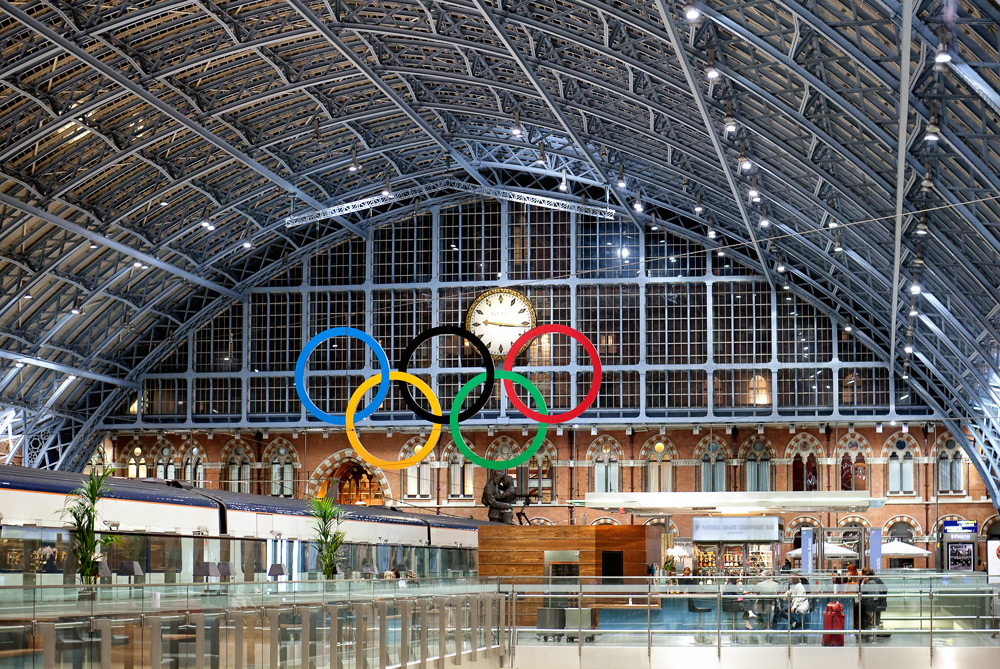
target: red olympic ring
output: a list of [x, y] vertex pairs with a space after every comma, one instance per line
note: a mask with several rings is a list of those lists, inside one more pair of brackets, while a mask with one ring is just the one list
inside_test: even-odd
[[541, 414], [530, 409], [515, 395], [513, 383], [508, 379], [503, 380], [504, 388], [513, 406], [526, 417], [547, 424], [554, 424], [574, 419], [584, 413], [596, 400], [600, 387], [602, 375], [602, 367], [598, 352], [590, 340], [577, 330], [563, 325], [549, 324], [535, 327], [522, 335], [512, 344], [504, 362], [503, 369], [508, 372], [513, 372], [514, 361], [524, 345], [533, 338], [546, 333], [554, 333], [566, 335], [578, 341], [585, 349], [591, 360], [594, 375], [591, 389], [579, 405], [566, 413], [549, 415]]

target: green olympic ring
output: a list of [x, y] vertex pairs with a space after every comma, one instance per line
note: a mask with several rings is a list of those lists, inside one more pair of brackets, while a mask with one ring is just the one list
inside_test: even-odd
[[[460, 452], [469, 460], [487, 469], [500, 469], [515, 468], [531, 459], [537, 452], [545, 438], [547, 427], [544, 423], [539, 423], [539, 429], [532, 442], [524, 453], [511, 459], [499, 461], [492, 461], [477, 455], [468, 446], [461, 435], [459, 419], [459, 415], [462, 404], [467, 395], [477, 386], [486, 381], [487, 375], [484, 371], [470, 379], [460, 390], [456, 396], [450, 411], [450, 426], [453, 439]], [[542, 415], [547, 415], [547, 410], [542, 395], [536, 386], [526, 377], [518, 373], [497, 369], [495, 373], [496, 378], [513, 381], [527, 388], [533, 400], [539, 408]]]

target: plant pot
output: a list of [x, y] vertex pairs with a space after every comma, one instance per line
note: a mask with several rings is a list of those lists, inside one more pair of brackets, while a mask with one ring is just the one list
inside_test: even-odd
[[97, 596], [97, 588], [87, 587], [85, 588], [81, 588], [78, 592], [78, 601], [92, 601], [96, 600]]

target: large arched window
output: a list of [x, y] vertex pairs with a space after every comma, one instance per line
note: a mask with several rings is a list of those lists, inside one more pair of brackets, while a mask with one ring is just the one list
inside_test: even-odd
[[549, 454], [534, 457], [517, 468], [518, 493], [531, 496], [531, 502], [546, 504], [552, 503], [554, 499], [554, 484], [552, 460]]
[[593, 492], [620, 492], [620, 464], [616, 453], [610, 444], [605, 443], [600, 452], [596, 454], [592, 467], [593, 473]]
[[913, 452], [905, 440], [899, 438], [892, 445], [890, 454], [887, 461], [887, 490], [889, 494], [901, 495], [906, 494], [915, 494], [915, 460]]
[[938, 493], [945, 494], [964, 493], [963, 459], [962, 453], [955, 440], [948, 438], [938, 453], [937, 469]]
[[286, 449], [282, 448], [276, 456], [272, 459], [271, 466], [271, 477], [270, 493], [272, 496], [291, 497], [294, 495], [294, 464], [290, 455], [280, 453]]
[[673, 487], [673, 475], [671, 458], [663, 443], [657, 442], [650, 453], [647, 462], [647, 492], [671, 492]]
[[161, 456], [157, 460], [155, 468], [156, 472], [155, 477], [159, 479], [173, 480], [176, 476], [176, 467], [173, 460], [165, 459]]
[[147, 468], [146, 459], [143, 454], [141, 447], [136, 446], [130, 454], [127, 460], [127, 478], [147, 478]]
[[237, 448], [238, 453], [230, 458], [227, 464], [228, 480], [228, 487], [229, 491], [234, 492], [249, 493], [250, 489], [251, 467], [249, 459], [246, 455], [240, 455], [241, 447]]
[[802, 454], [796, 454], [792, 461], [792, 491], [814, 491], [818, 490], [819, 480], [819, 472], [816, 454], [810, 453], [804, 458]]
[[853, 440], [848, 445], [849, 451], [844, 453], [841, 459], [841, 470], [840, 477], [842, 490], [850, 490], [865, 491], [869, 490], [868, 475], [868, 463], [863, 453], [858, 450], [858, 442]]
[[763, 441], [757, 440], [751, 446], [746, 456], [746, 490], [754, 492], [771, 491], [771, 459], [769, 450]]
[[474, 467], [472, 463], [467, 462], [460, 456], [456, 454], [452, 456], [449, 462], [449, 498], [472, 498], [474, 495]]
[[[433, 452], [417, 463], [405, 468], [401, 473], [404, 497], [410, 499], [428, 499], [432, 497], [432, 471], [431, 462], [435, 461]], [[401, 455], [401, 459], [412, 457], [424, 447], [426, 440], [415, 438], [405, 446]]]
[[183, 479], [196, 487], [205, 487], [205, 467], [203, 459], [198, 452], [198, 447], [192, 449], [191, 453], [185, 457], [183, 465]]
[[719, 443], [714, 441], [707, 446], [701, 462], [701, 492], [721, 492], [726, 491], [726, 461], [724, 453]]

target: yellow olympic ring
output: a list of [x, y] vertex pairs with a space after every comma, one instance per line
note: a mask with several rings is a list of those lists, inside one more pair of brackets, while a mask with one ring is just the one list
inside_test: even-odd
[[[346, 407], [345, 426], [348, 439], [359, 456], [366, 462], [374, 466], [390, 470], [404, 469], [422, 460], [430, 454], [440, 437], [441, 425], [433, 422], [430, 435], [426, 443], [411, 457], [398, 461], [383, 460], [372, 455], [363, 447], [356, 433], [354, 422], [355, 411], [365, 392], [382, 381], [382, 374], [376, 374], [361, 384], [352, 395]], [[422, 392], [430, 404], [432, 414], [442, 416], [439, 402], [429, 385], [419, 378], [411, 374], [392, 370], [389, 375], [390, 381], [400, 381], [408, 383]]]

